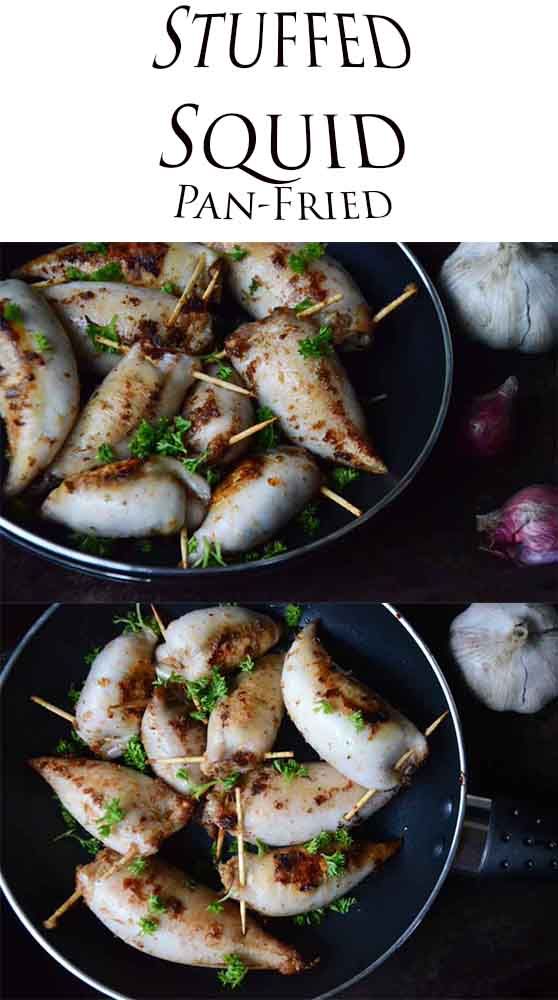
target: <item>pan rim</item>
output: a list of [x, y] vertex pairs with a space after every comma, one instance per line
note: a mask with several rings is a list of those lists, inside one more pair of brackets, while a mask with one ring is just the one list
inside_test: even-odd
[[[424, 655], [441, 687], [453, 724], [457, 745], [461, 778], [459, 784], [459, 799], [454, 834], [442, 869], [427, 899], [414, 919], [400, 936], [383, 954], [360, 973], [325, 993], [308, 996], [307, 1000], [328, 1000], [373, 973], [412, 936], [430, 909], [446, 881], [458, 848], [465, 816], [467, 779], [466, 758], [462, 728], [457, 708], [451, 690], [439, 663], [429, 648], [403, 614], [390, 602], [370, 602], [378, 603], [395, 618], [408, 633]], [[67, 971], [92, 988], [115, 1000], [137, 1000], [136, 997], [110, 989], [79, 969], [53, 946], [34, 925], [16, 899], [6, 881], [2, 864], [0, 864], [0, 888], [17, 917], [36, 942]], [[0, 696], [7, 679], [23, 651], [49, 619], [64, 605], [58, 602], [49, 606], [30, 627], [14, 649], [0, 675]]]
[[[304, 544], [291, 551], [266, 560], [203, 568], [192, 568], [188, 570], [190, 578], [214, 577], [218, 575], [260, 571], [264, 572], [293, 560], [301, 559], [320, 549], [336, 542], [368, 522], [383, 509], [395, 501], [410, 484], [430, 455], [438, 439], [446, 419], [452, 390], [454, 367], [454, 354], [449, 322], [439, 294], [432, 280], [415, 255], [404, 242], [394, 241], [414, 268], [432, 302], [441, 331], [446, 366], [443, 390], [439, 410], [428, 438], [420, 453], [405, 474], [392, 489], [361, 516], [322, 538]], [[183, 579], [185, 571], [181, 568], [134, 565], [82, 553], [36, 534], [0, 515], [0, 534], [16, 544], [54, 563], [98, 578], [132, 582], [151, 582], [157, 580]]]

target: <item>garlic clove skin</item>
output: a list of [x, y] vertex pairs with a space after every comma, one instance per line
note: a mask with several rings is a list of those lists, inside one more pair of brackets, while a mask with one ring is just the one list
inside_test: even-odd
[[526, 353], [545, 353], [558, 345], [558, 244], [546, 243], [461, 243], [445, 262], [440, 273], [440, 288], [466, 334], [495, 349], [504, 350], [514, 349]]
[[519, 383], [515, 376], [511, 376], [500, 386], [491, 392], [473, 397], [469, 402], [462, 415], [460, 430], [460, 442], [464, 451], [468, 456], [481, 459], [496, 458], [508, 451], [513, 441], [515, 426], [515, 412]]
[[449, 645], [454, 658], [461, 670], [467, 684], [481, 702], [494, 711], [510, 711], [527, 714], [537, 712], [558, 696], [558, 613], [551, 604], [506, 604], [474, 603], [454, 620], [450, 629]]

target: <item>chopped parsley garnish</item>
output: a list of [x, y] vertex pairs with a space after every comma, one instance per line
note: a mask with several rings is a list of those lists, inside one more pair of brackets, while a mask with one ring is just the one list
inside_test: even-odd
[[148, 900], [148, 908], [151, 913], [155, 914], [160, 915], [166, 912], [167, 906], [164, 904], [159, 895], [151, 895]]
[[221, 364], [218, 368], [217, 373], [218, 378], [224, 381], [228, 381], [232, 378], [233, 372], [233, 368], [229, 366]]
[[261, 281], [256, 275], [252, 279], [247, 293], [249, 297], [253, 297], [261, 285]]
[[80, 697], [82, 688], [77, 688], [72, 684], [69, 689], [67, 693], [67, 697], [72, 705], [76, 705]]
[[181, 456], [187, 454], [187, 450], [184, 444], [183, 436], [191, 427], [191, 422], [185, 418], [178, 415], [174, 419], [171, 425], [167, 420], [167, 426], [164, 430], [161, 428], [156, 445], [156, 449], [157, 453], [172, 457]]
[[329, 910], [341, 914], [346, 914], [356, 905], [357, 901], [355, 897], [343, 897], [329, 905]]
[[144, 554], [151, 553], [153, 549], [153, 543], [151, 539], [139, 539], [136, 543], [138, 549]]
[[316, 854], [329, 846], [334, 835], [329, 831], [322, 831], [315, 836], [308, 842], [304, 845], [307, 852], [311, 854]]
[[262, 841], [256, 837], [255, 844], [257, 848], [257, 853], [259, 857], [263, 856], [267, 853], [269, 849], [267, 844]]
[[[194, 799], [199, 800], [209, 789], [215, 785], [216, 781], [210, 781], [210, 782], [196, 786], [192, 786], [190, 790], [190, 794]], [[193, 712], [191, 716], [195, 717]]]
[[187, 458], [188, 451], [184, 443], [183, 436], [191, 427], [191, 421], [177, 415], [172, 422], [166, 417], [162, 417], [152, 423], [145, 420], [141, 421], [130, 442], [130, 451], [133, 457], [144, 459], [153, 454], [161, 454], [172, 457]]
[[125, 813], [118, 798], [113, 798], [106, 806], [103, 815], [98, 821], [96, 825], [100, 836], [104, 838], [111, 836], [115, 826], [124, 819]]
[[351, 847], [353, 843], [353, 839], [349, 832], [344, 827], [340, 827], [335, 833], [335, 839], [339, 846], [344, 849], [347, 849]]
[[147, 861], [143, 858], [139, 857], [134, 859], [129, 863], [128, 867], [128, 871], [134, 875], [137, 876], [144, 874], [147, 867]]
[[287, 547], [285, 543], [279, 540], [275, 540], [275, 541], [268, 543], [264, 548], [262, 556], [263, 559], [271, 558], [284, 553], [287, 551]]
[[92, 648], [89, 652], [85, 654], [83, 658], [86, 665], [90, 666], [101, 651], [102, 647], [101, 646], [97, 646]]
[[289, 628], [298, 628], [300, 623], [303, 611], [302, 606], [290, 603], [285, 607], [283, 615], [286, 623]]
[[172, 295], [178, 297], [180, 294], [180, 289], [171, 281], [167, 281], [161, 286], [161, 290], [167, 294]]
[[186, 681], [186, 689], [189, 696], [197, 707], [196, 712], [190, 713], [192, 718], [196, 718], [205, 722], [220, 700], [227, 696], [228, 690], [226, 678], [215, 667], [210, 676], [196, 681]]
[[317, 515], [317, 504], [308, 504], [303, 510], [299, 516], [298, 521], [302, 527], [304, 533], [313, 538], [318, 532], [320, 528], [320, 519]]
[[236, 989], [244, 980], [248, 971], [246, 966], [240, 958], [234, 954], [230, 954], [224, 957], [225, 969], [218, 973], [219, 982], [225, 987]]
[[348, 485], [360, 477], [359, 471], [351, 468], [337, 467], [332, 470], [331, 477], [333, 482], [337, 489], [342, 490]]
[[358, 733], [363, 730], [365, 726], [365, 722], [363, 716], [362, 710], [356, 710], [349, 715], [349, 720], [354, 726]]
[[87, 242], [82, 245], [83, 251], [88, 254], [100, 253], [103, 257], [108, 255], [109, 247], [107, 243], [101, 242]]
[[56, 754], [63, 756], [77, 756], [87, 749], [87, 745], [81, 738], [76, 731], [72, 729], [69, 738], [65, 739], [60, 739], [57, 744], [55, 750]]
[[345, 871], [346, 865], [346, 856], [341, 851], [337, 851], [329, 855], [322, 853], [321, 856], [326, 864], [326, 872], [328, 878], [335, 878], [340, 876]]
[[145, 749], [141, 740], [138, 735], [133, 735], [129, 740], [123, 755], [124, 762], [129, 766], [141, 772], [145, 772], [148, 764], [148, 759]]
[[82, 281], [101, 282], [108, 281], [119, 282], [124, 280], [124, 276], [120, 262], [114, 261], [102, 266], [94, 271], [87, 273], [76, 267], [72, 266], [67, 268], [65, 276], [67, 281]]
[[3, 310], [3, 316], [5, 320], [11, 323], [14, 322], [18, 323], [22, 321], [23, 315], [21, 307], [13, 302], [9, 301], [4, 303]]
[[237, 245], [235, 245], [232, 250], [227, 251], [227, 256], [231, 257], [235, 261], [241, 261], [249, 254], [248, 250]]
[[241, 776], [241, 772], [236, 771], [221, 779], [221, 783], [225, 791], [231, 791], [237, 784]]
[[321, 699], [315, 704], [314, 708], [314, 712], [321, 712], [327, 715], [334, 713], [334, 709], [330, 702], [325, 699]]
[[37, 332], [33, 334], [36, 346], [38, 352], [43, 353], [47, 353], [53, 350], [52, 344], [48, 338], [42, 332]]
[[[262, 450], [268, 450], [275, 447], [278, 443], [280, 439], [280, 429], [277, 421], [260, 430], [256, 436], [256, 446]], [[258, 408], [256, 414], [256, 420], [258, 423], [271, 419], [277, 415], [268, 407], [264, 406]]]
[[61, 810], [62, 818], [66, 827], [66, 831], [54, 839], [54, 842], [67, 838], [73, 839], [77, 842], [86, 850], [88, 854], [94, 857], [103, 846], [101, 842], [93, 837], [82, 837], [79, 832], [80, 828], [77, 822], [73, 816], [62, 804], [59, 799]]
[[303, 274], [312, 260], [320, 259], [326, 253], [326, 246], [322, 243], [307, 243], [298, 252], [294, 253], [289, 256], [289, 266], [294, 273]]
[[187, 768], [181, 767], [176, 772], [176, 776], [179, 780], [190, 781], [190, 776], [189, 772]]
[[220, 566], [224, 567], [227, 565], [221, 550], [221, 545], [219, 542], [211, 543], [208, 538], [204, 538], [202, 544], [202, 552], [199, 554], [197, 541], [194, 537], [189, 540], [188, 547], [188, 554], [196, 556], [192, 566], [206, 568], [210, 566]]
[[322, 907], [302, 914], [299, 914], [293, 917], [293, 923], [297, 926], [319, 926], [321, 923], [325, 915], [325, 909]]
[[[120, 353], [118, 349], [121, 343], [117, 328], [118, 318], [115, 314], [109, 323], [103, 325], [95, 323], [87, 318], [86, 335], [88, 336], [97, 352]], [[98, 338], [110, 341], [114, 343], [115, 347], [111, 347], [104, 343], [100, 343]]]
[[205, 477], [209, 486], [212, 488], [217, 485], [220, 481], [222, 477], [220, 471], [210, 467], [205, 470]]
[[214, 913], [221, 913], [224, 909], [224, 905], [221, 901], [217, 899], [210, 903], [206, 908], [207, 912]]
[[329, 326], [324, 325], [320, 327], [319, 332], [315, 336], [302, 339], [299, 343], [299, 353], [304, 359], [319, 358], [333, 354], [333, 333]]
[[257, 551], [254, 550], [244, 554], [243, 561], [248, 562], [259, 561], [261, 558], [261, 554]]
[[74, 545], [84, 553], [101, 557], [106, 557], [111, 554], [113, 542], [109, 539], [103, 538], [99, 536], [76, 533], [71, 533], [70, 538]]
[[198, 457], [192, 458], [184, 459], [182, 464], [189, 472], [193, 473], [197, 473], [200, 467], [207, 461], [208, 454], [209, 453], [205, 452]]
[[139, 927], [141, 935], [152, 935], [157, 929], [159, 925], [159, 921], [156, 919], [148, 917], [142, 917], [139, 921]]
[[309, 772], [307, 767], [293, 759], [282, 760], [280, 759], [273, 760], [273, 768], [289, 782], [298, 777], [309, 777]]
[[255, 662], [253, 658], [248, 654], [244, 659], [240, 661], [239, 666], [240, 671], [247, 673], [252, 673], [255, 667]]
[[144, 619], [141, 610], [141, 605], [137, 603], [134, 611], [131, 611], [126, 615], [122, 617], [118, 616], [113, 616], [113, 623], [124, 625], [124, 634], [136, 634], [145, 629], [149, 629], [158, 637], [161, 635], [159, 626], [155, 618], [151, 617]]
[[310, 308], [314, 305], [313, 301], [309, 298], [304, 298], [303, 300], [294, 306], [294, 313], [298, 314]]
[[97, 450], [96, 459], [99, 464], [110, 464], [116, 460], [116, 455], [111, 445], [107, 443], [103, 443]]

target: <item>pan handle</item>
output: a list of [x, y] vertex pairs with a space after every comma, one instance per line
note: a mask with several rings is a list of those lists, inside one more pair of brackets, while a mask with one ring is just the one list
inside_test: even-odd
[[454, 870], [467, 874], [522, 877], [558, 880], [558, 810], [538, 806], [534, 803], [506, 798], [493, 800], [469, 795], [461, 842], [454, 863]]

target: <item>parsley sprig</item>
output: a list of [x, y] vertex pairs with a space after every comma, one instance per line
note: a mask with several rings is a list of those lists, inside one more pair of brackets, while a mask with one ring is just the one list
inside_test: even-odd
[[292, 782], [296, 778], [304, 778], [309, 777], [309, 771], [307, 767], [293, 759], [284, 760], [276, 759], [273, 762], [273, 766], [277, 772], [283, 776], [288, 782]]
[[289, 255], [288, 263], [292, 271], [298, 274], [304, 274], [310, 263], [314, 260], [320, 259], [325, 254], [326, 250], [325, 244], [321, 243], [307, 243], [297, 252]]
[[148, 757], [142, 742], [138, 735], [133, 735], [129, 740], [123, 754], [123, 761], [129, 766], [143, 773], [146, 771], [148, 764]]
[[205, 722], [220, 700], [228, 695], [228, 687], [226, 679], [215, 667], [210, 676], [196, 681], [186, 681], [186, 689], [190, 698], [198, 707], [195, 712], [190, 713], [192, 718]]
[[224, 960], [226, 968], [218, 973], [219, 982], [225, 987], [236, 989], [244, 980], [248, 971], [246, 966], [242, 960], [235, 954], [230, 954], [225, 956]]
[[233, 260], [238, 262], [244, 259], [249, 254], [248, 250], [237, 245], [234, 245], [233, 249], [226, 252], [227, 256], [228, 256]]
[[71, 266], [66, 269], [65, 276], [67, 281], [114, 282], [119, 282], [124, 281], [124, 275], [121, 264], [115, 261], [106, 264], [91, 272], [87, 273], [75, 266]]
[[315, 336], [302, 339], [299, 343], [299, 353], [304, 359], [319, 358], [331, 355], [333, 352], [333, 333], [329, 326], [324, 325], [320, 327], [318, 332]]
[[116, 825], [124, 819], [125, 813], [118, 798], [113, 798], [106, 805], [103, 815], [97, 822], [97, 827], [100, 837], [105, 838], [111, 836]]
[[[277, 421], [260, 430], [256, 436], [256, 446], [261, 450], [268, 450], [276, 447], [280, 439], [280, 428]], [[257, 409], [256, 416], [256, 422], [262, 422], [271, 419], [277, 415], [268, 407], [262, 406]]]
[[331, 478], [337, 489], [341, 491], [348, 485], [360, 477], [359, 471], [346, 467], [335, 467], [331, 474]]
[[[103, 325], [95, 323], [87, 317], [86, 334], [97, 352], [106, 352], [112, 354], [116, 354], [120, 353], [118, 349], [121, 343], [121, 340], [117, 330], [118, 318], [115, 314], [109, 323]], [[99, 342], [99, 338], [113, 342], [115, 346], [113, 347]]]
[[101, 842], [93, 837], [81, 837], [79, 825], [74, 817], [62, 804], [58, 799], [60, 805], [62, 818], [66, 827], [65, 832], [54, 838], [54, 842], [67, 838], [73, 839], [77, 842], [86, 850], [88, 854], [94, 857], [103, 846]]
[[40, 332], [35, 332], [33, 335], [35, 342], [36, 348], [39, 353], [47, 353], [52, 352], [53, 348], [51, 341], [44, 334]]
[[210, 566], [219, 566], [224, 567], [227, 565], [221, 550], [221, 544], [217, 542], [212, 543], [207, 537], [202, 540], [201, 552], [197, 538], [193, 537], [188, 541], [188, 554], [194, 557], [192, 565], [195, 567], [207, 568]]
[[22, 321], [23, 315], [21, 307], [16, 302], [6, 301], [3, 306], [3, 317], [7, 322], [14, 323], [19, 323]]
[[141, 632], [146, 628], [153, 632], [155, 636], [160, 637], [161, 636], [159, 625], [154, 617], [144, 618], [141, 609], [141, 605], [137, 602], [135, 609], [122, 616], [113, 616], [113, 623], [124, 625], [124, 634], [137, 634]]
[[101, 465], [112, 463], [116, 461], [116, 455], [111, 445], [105, 442], [99, 446], [96, 456], [96, 461]]

